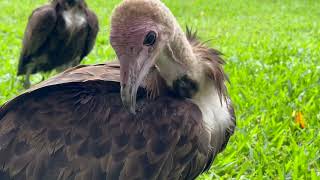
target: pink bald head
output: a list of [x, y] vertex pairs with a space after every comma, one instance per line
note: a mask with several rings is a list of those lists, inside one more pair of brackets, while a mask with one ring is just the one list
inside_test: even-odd
[[168, 42], [173, 32], [173, 24], [168, 16], [172, 15], [160, 1], [156, 0], [126, 0], [115, 9], [112, 17], [110, 39], [111, 44], [115, 51], [120, 62], [121, 80], [121, 97], [124, 105], [133, 113], [135, 112], [136, 94], [138, 88], [151, 68], [154, 66], [157, 59], [163, 48]]

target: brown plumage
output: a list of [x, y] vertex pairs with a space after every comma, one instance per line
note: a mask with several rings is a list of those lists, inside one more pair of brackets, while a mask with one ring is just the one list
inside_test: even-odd
[[24, 85], [27, 89], [30, 85], [29, 78], [31, 74], [43, 71], [43, 72], [52, 70], [56, 68], [60, 71], [79, 64], [84, 57], [87, 56], [94, 46], [97, 34], [99, 29], [98, 20], [95, 14], [87, 6], [84, 0], [53, 0], [50, 4], [42, 6], [34, 10], [29, 18], [23, 40], [23, 44], [20, 56], [17, 75], [26, 75]]
[[[31, 89], [3, 105], [0, 109], [0, 179], [49, 179], [136, 179], [193, 179], [205, 170], [209, 169], [211, 164], [217, 153], [223, 150], [233, 132], [233, 127], [224, 132], [225, 136], [217, 150], [211, 149], [202, 121], [202, 115], [200, 110], [195, 104], [188, 100], [173, 98], [156, 68], [149, 73], [138, 94], [137, 107], [138, 111], [135, 117], [123, 109], [120, 97], [120, 68], [118, 63], [110, 63], [87, 66], [83, 65], [70, 69], [35, 86]], [[229, 106], [234, 121], [233, 106]], [[155, 100], [148, 100], [151, 93]]]
[[[194, 172], [189, 171], [196, 166], [199, 173], [203, 170], [203, 166], [197, 167], [200, 162], [205, 164], [208, 148], [206, 139], [202, 140], [203, 130], [201, 123], [201, 113], [197, 106], [190, 101], [176, 99], [164, 94], [154, 101], [147, 100], [145, 90], [138, 92], [137, 106], [138, 112], [136, 116], [131, 115], [123, 108], [119, 94], [120, 90], [119, 77], [119, 67], [115, 65], [97, 65], [93, 66], [79, 66], [56, 76], [36, 86], [2, 106], [0, 110], [0, 179], [13, 179], [89, 179], [183, 179], [186, 175], [190, 177], [195, 176]], [[196, 158], [200, 158], [195, 162], [189, 163]]]

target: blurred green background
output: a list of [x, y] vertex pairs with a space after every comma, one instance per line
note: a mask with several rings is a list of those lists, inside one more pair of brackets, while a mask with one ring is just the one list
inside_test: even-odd
[[[237, 130], [224, 152], [217, 157], [210, 171], [198, 179], [320, 179], [320, 24], [320, 0], [300, 0], [227, 0], [164, 0], [183, 27], [187, 25], [197, 29], [202, 40], [211, 39], [210, 44], [224, 53], [227, 64], [225, 68], [231, 80], [229, 91], [234, 102], [237, 116]], [[23, 35], [28, 17], [33, 9], [47, 2], [46, 0], [0, 0], [0, 104], [1, 104], [23, 91], [21, 78], [16, 77], [17, 64]], [[89, 7], [97, 13], [100, 23], [100, 30], [95, 48], [92, 52], [83, 62], [85, 64], [100, 63], [113, 59], [115, 55], [108, 41], [110, 13], [119, 0], [87, 0]], [[42, 74], [32, 76], [33, 83], [39, 82], [42, 78]], [[305, 129], [297, 124], [296, 120], [304, 121]], [[54, 72], [44, 76], [49, 78]]]

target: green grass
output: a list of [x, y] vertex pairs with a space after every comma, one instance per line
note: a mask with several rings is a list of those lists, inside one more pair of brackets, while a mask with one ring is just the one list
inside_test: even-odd
[[[231, 83], [229, 90], [235, 105], [237, 117], [237, 129], [225, 151], [219, 155], [209, 173], [206, 174], [199, 179], [228, 179], [232, 178], [239, 179], [320, 179], [320, 62], [320, 3], [316, 0], [312, 1], [292, 0], [277, 1], [273, 0], [230, 0], [226, 1], [200, 0], [163, 0], [177, 17], [182, 26], [188, 25], [198, 29], [199, 34], [203, 40], [212, 39], [211, 45], [222, 51], [227, 61], [226, 70], [230, 77]], [[0, 99], [1, 104], [23, 91], [21, 81], [16, 76], [17, 62], [23, 33], [28, 16], [32, 9], [44, 3], [46, 0], [1, 0], [0, 5]], [[116, 57], [108, 41], [109, 23], [109, 16], [114, 6], [120, 0], [88, 0], [88, 4], [99, 16], [101, 28], [95, 49], [84, 62], [86, 64], [103, 62]], [[308, 127], [302, 129], [296, 125], [292, 115], [292, 111], [302, 111]], [[34, 82], [40, 81], [41, 75], [33, 77]]]

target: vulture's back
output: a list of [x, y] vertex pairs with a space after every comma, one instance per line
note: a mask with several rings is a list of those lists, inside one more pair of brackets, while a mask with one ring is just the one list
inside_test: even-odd
[[186, 100], [180, 100], [167, 96], [162, 96], [153, 101], [148, 101], [144, 89], [139, 92], [137, 104], [137, 112], [135, 116], [131, 115], [123, 108], [119, 94], [120, 88], [119, 81], [119, 67], [110, 65], [97, 65], [95, 66], [79, 66], [54, 77], [3, 105], [0, 110], [0, 179], [89, 179], [106, 179], [110, 180], [117, 179], [192, 179], [202, 172], [210, 158], [207, 135], [202, 126], [201, 112], [194, 104]]

